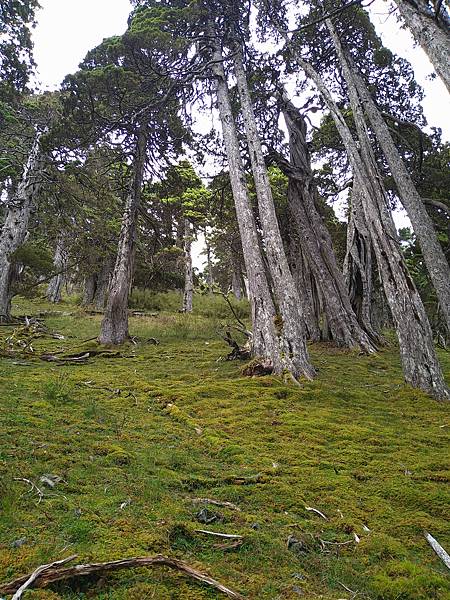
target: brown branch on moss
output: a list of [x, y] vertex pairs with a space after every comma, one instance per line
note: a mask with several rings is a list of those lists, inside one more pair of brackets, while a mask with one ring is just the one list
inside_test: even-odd
[[74, 558], [67, 559], [41, 567], [37, 569], [30, 575], [24, 576], [0, 586], [0, 594], [11, 594], [17, 592], [25, 583], [29, 587], [46, 587], [51, 583], [68, 580], [74, 578], [106, 573], [129, 568], [154, 567], [168, 567], [183, 573], [195, 580], [208, 585], [218, 590], [230, 598], [238, 600], [244, 600], [243, 596], [227, 587], [211, 577], [199, 571], [182, 561], [161, 555], [150, 557], [137, 557], [101, 563], [83, 564], [61, 569], [61, 564]]

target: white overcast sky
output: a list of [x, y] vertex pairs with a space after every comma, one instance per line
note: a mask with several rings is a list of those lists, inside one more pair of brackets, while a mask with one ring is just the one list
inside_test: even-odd
[[[66, 74], [74, 72], [89, 50], [95, 47], [105, 38], [123, 33], [131, 7], [128, 0], [39, 0], [42, 7], [37, 16], [38, 24], [33, 34], [35, 46], [35, 57], [38, 67], [38, 79], [43, 89], [56, 89]], [[427, 94], [423, 103], [425, 115], [430, 126], [440, 127], [443, 132], [443, 139], [450, 140], [450, 127], [448, 94], [442, 82], [437, 78], [432, 81], [428, 78], [433, 70], [426, 56], [420, 48], [414, 46], [409, 32], [401, 29], [394, 15], [388, 15], [388, 4], [386, 0], [375, 0], [370, 9], [373, 22], [385, 45], [412, 63], [417, 81], [421, 84]], [[408, 223], [399, 215], [395, 215], [397, 226], [402, 226]]]

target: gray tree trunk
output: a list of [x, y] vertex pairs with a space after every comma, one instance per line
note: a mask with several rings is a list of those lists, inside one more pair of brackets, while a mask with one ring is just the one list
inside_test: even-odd
[[114, 266], [114, 258], [108, 255], [104, 260], [101, 268], [97, 276], [95, 291], [92, 301], [98, 310], [104, 310], [108, 291]]
[[206, 254], [207, 262], [207, 283], [209, 294], [212, 295], [214, 290], [214, 283], [212, 269], [211, 251], [211, 247], [208, 239], [205, 233]]
[[[420, 388], [440, 399], [448, 399], [449, 395], [435, 351], [431, 328], [422, 302], [403, 258], [385, 192], [370, 143], [362, 106], [355, 87], [348, 84], [348, 91], [360, 146], [361, 156], [358, 152], [347, 126], [345, 133], [340, 123], [338, 128], [345, 137], [344, 143], [349, 145], [350, 157], [358, 186], [363, 190], [362, 201], [366, 226], [370, 233], [384, 290], [394, 321], [399, 341], [401, 359], [405, 378], [412, 386]], [[351, 82], [351, 75], [345, 57], [339, 56], [345, 79]]]
[[108, 298], [98, 340], [103, 344], [122, 344], [129, 338], [128, 321], [128, 299], [132, 281], [134, 261], [137, 221], [146, 161], [146, 152], [147, 136], [145, 126], [141, 126], [137, 133], [136, 145], [134, 154], [132, 179], [130, 188], [127, 198], [123, 216], [116, 261], [110, 285]]
[[245, 172], [240, 153], [239, 143], [227, 83], [220, 46], [216, 42], [213, 54], [212, 69], [225, 147], [227, 155], [232, 189], [247, 275], [252, 317], [252, 355], [269, 362], [275, 373], [282, 373], [284, 365], [276, 324], [276, 315], [275, 308], [271, 295], [263, 258], [261, 253], [256, 225], [248, 195]]
[[182, 312], [186, 313], [188, 312], [192, 312], [193, 308], [193, 292], [194, 288], [193, 281], [193, 275], [192, 254], [191, 250], [192, 244], [192, 230], [190, 222], [186, 217], [184, 220], [184, 271], [185, 277], [183, 298], [182, 305]]
[[[399, 247], [391, 215], [388, 209], [386, 196], [381, 186], [379, 173], [373, 167], [367, 155], [367, 137], [362, 136], [363, 156], [359, 154], [357, 146], [348, 127], [327, 86], [315, 69], [299, 55], [285, 32], [280, 32], [290, 47], [298, 64], [314, 82], [326, 103], [347, 151], [355, 177], [363, 192], [363, 207], [366, 226], [369, 231], [386, 297], [393, 318], [399, 341], [400, 353], [405, 380], [413, 386], [421, 389], [439, 399], [448, 399], [449, 395], [434, 348], [431, 329], [420, 297], [409, 274]], [[357, 113], [363, 114], [358, 99], [353, 97], [353, 109], [356, 121], [360, 122]]]
[[349, 293], [350, 301], [359, 323], [375, 342], [379, 345], [384, 344], [384, 340], [374, 326], [372, 315], [374, 301], [373, 294], [373, 277], [372, 246], [369, 232], [365, 223], [362, 201], [362, 191], [354, 180], [351, 202], [350, 212], [347, 230], [347, 245], [343, 268], [343, 272]]
[[233, 63], [249, 151], [256, 191], [260, 223], [262, 228], [267, 260], [280, 316], [280, 338], [283, 345], [282, 350], [287, 368], [296, 377], [304, 376], [308, 378], [314, 377], [314, 369], [310, 363], [306, 343], [306, 330], [304, 316], [301, 311], [301, 300], [288, 264], [283, 245], [261, 144], [257, 129], [256, 120], [250, 95], [242, 59], [242, 53], [240, 49], [233, 54]]
[[87, 306], [93, 304], [96, 291], [97, 283], [97, 273], [92, 273], [86, 277], [84, 281], [83, 296], [82, 302], [82, 306]]
[[401, 15], [406, 25], [411, 32], [416, 42], [420, 45], [427, 55], [433, 65], [436, 72], [446, 86], [450, 94], [450, 32], [448, 25], [445, 21], [441, 22], [424, 6], [422, 0], [417, 0], [417, 7], [415, 7], [407, 0], [395, 0]]
[[62, 289], [64, 282], [64, 270], [66, 259], [64, 248], [64, 243], [62, 235], [60, 235], [57, 240], [53, 263], [56, 274], [50, 281], [48, 285], [46, 295], [49, 302], [54, 303], [58, 303], [61, 301]]
[[[358, 72], [350, 57], [344, 51], [338, 36], [332, 24], [328, 22], [331, 36], [341, 61], [346, 61], [347, 86], [356, 88], [365, 112], [387, 161], [401, 200], [410, 220], [422, 252], [426, 266], [437, 295], [441, 311], [446, 323], [448, 332], [450, 333], [450, 268], [443, 251], [438, 241], [432, 220], [428, 214], [421, 198], [392, 139], [388, 128], [381, 114], [371, 96], [364, 81]], [[450, 66], [450, 52], [446, 61]]]
[[11, 255], [20, 248], [26, 239], [31, 212], [42, 185], [42, 177], [44, 166], [44, 159], [41, 149], [41, 139], [45, 132], [37, 132], [22, 177], [15, 192], [9, 200], [5, 220], [2, 228], [0, 240], [0, 320], [9, 320], [10, 316], [12, 292], [11, 287], [13, 276], [13, 269], [11, 261]]
[[231, 249], [231, 257], [232, 277], [231, 288], [234, 295], [237, 300], [242, 300], [242, 280], [243, 282], [242, 273], [241, 262], [239, 256]]
[[331, 338], [336, 344], [345, 347], [359, 347], [363, 352], [375, 352], [375, 339], [369, 340], [370, 331], [364, 331], [358, 321], [351, 305], [344, 279], [335, 257], [331, 237], [316, 207], [316, 194], [306, 137], [306, 122], [284, 93], [283, 98], [283, 112], [289, 133], [290, 145], [290, 165], [288, 193], [288, 200], [291, 214], [297, 227], [300, 242], [317, 285], [321, 289], [326, 319]]

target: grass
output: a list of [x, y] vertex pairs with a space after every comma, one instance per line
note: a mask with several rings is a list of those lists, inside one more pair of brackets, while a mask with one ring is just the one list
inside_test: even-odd
[[[193, 316], [162, 312], [157, 316], [131, 318], [131, 331], [140, 342], [123, 348], [123, 358], [95, 358], [85, 365], [58, 366], [33, 359], [0, 359], [0, 581], [5, 581], [74, 552], [84, 562], [162, 553], [183, 559], [252, 599], [338, 599], [409, 600], [450, 598], [448, 572], [425, 541], [422, 530], [428, 530], [448, 550], [450, 546], [448, 471], [448, 407], [403, 384], [396, 347], [367, 358], [319, 344], [311, 347], [312, 360], [319, 371], [317, 379], [299, 388], [274, 377], [242, 378], [242, 363], [221, 360], [228, 350], [215, 333], [220, 319], [200, 301]], [[137, 570], [27, 593], [29, 599], [210, 599], [222, 597], [176, 573], [163, 570]], [[36, 353], [68, 349], [81, 350], [95, 342], [82, 342], [98, 333], [100, 316], [86, 314], [72, 304], [60, 305], [44, 319], [48, 327], [65, 335], [65, 339], [39, 338], [32, 342]], [[218, 541], [194, 532], [198, 527], [244, 535], [242, 548], [227, 552], [214, 547]], [[234, 502], [242, 510], [208, 507], [218, 519], [206, 526], [198, 521], [199, 506], [191, 501], [200, 497]], [[18, 315], [56, 308], [19, 299], [14, 309]], [[28, 478], [45, 492], [42, 500], [17, 478]], [[63, 478], [52, 489], [39, 481], [44, 473]], [[450, 365], [448, 353], [440, 354], [447, 373]], [[305, 507], [315, 507], [327, 516], [326, 520]], [[144, 342], [153, 336], [161, 342], [156, 346]], [[12, 330], [0, 328], [3, 340]]]

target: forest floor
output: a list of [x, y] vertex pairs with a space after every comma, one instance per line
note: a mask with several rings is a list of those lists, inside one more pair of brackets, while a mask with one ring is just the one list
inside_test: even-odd
[[[47, 310], [45, 325], [66, 338], [37, 337], [32, 343], [35, 356], [0, 358], [0, 585], [41, 565], [77, 553], [77, 563], [161, 554], [179, 558], [250, 599], [279, 599], [294, 598], [408, 600], [450, 598], [448, 571], [424, 539], [424, 529], [450, 550], [448, 444], [449, 408], [404, 385], [396, 346], [373, 356], [358, 356], [320, 343], [309, 348], [319, 377], [298, 387], [275, 377], [250, 378], [241, 376], [242, 363], [222, 360], [229, 350], [216, 334], [217, 317], [169, 313], [131, 318], [131, 331], [138, 341], [120, 349], [121, 356], [94, 356], [85, 364], [60, 365], [39, 360], [36, 355], [62, 350], [75, 352], [95, 348], [95, 341], [83, 342], [97, 335], [101, 316], [87, 314], [72, 304], [53, 306], [18, 298], [15, 314], [35, 314]], [[24, 594], [30, 599], [208, 599], [225, 597], [180, 573], [162, 568], [120, 571], [107, 577], [80, 579]], [[241, 546], [199, 532], [199, 528], [244, 536]], [[0, 349], [4, 350], [14, 328], [0, 326]], [[199, 498], [230, 502], [240, 509], [196, 503]], [[444, 369], [450, 371], [450, 354], [440, 352]], [[145, 341], [156, 337], [158, 346]], [[19, 353], [17, 330], [14, 344]]]

